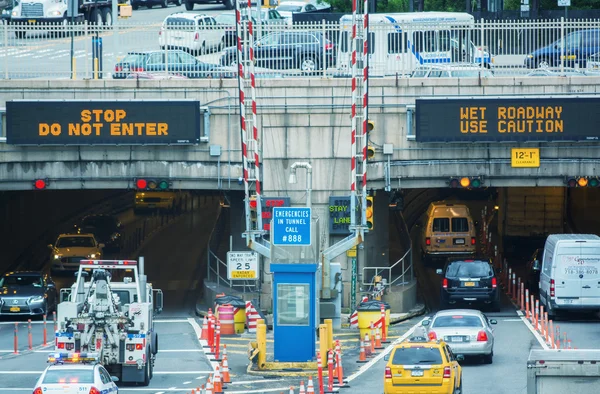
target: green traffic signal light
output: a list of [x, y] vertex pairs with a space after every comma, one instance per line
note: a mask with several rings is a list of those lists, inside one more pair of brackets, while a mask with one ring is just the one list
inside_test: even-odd
[[597, 178], [592, 178], [591, 180], [590, 178], [589, 185], [591, 187], [598, 187], [600, 184], [600, 180]]
[[479, 188], [481, 185], [481, 180], [476, 178], [472, 180], [471, 185], [474, 188]]
[[160, 182], [158, 186], [160, 190], [165, 190], [169, 188], [169, 184], [168, 182], [163, 180], [163, 181]]

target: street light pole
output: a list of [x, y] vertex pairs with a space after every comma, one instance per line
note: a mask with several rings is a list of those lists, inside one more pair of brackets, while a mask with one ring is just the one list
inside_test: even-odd
[[296, 162], [292, 164], [291, 169], [289, 180], [289, 184], [295, 184], [297, 181], [296, 174], [297, 168], [306, 168], [307, 170], [306, 191], [307, 195], [307, 199], [306, 206], [311, 209], [312, 201], [311, 195], [312, 193], [312, 167], [310, 163], [306, 162]]

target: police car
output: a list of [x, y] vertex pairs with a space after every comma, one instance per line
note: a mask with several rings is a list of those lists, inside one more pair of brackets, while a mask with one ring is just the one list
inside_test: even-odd
[[99, 364], [99, 357], [98, 353], [53, 353], [48, 356], [48, 361], [49, 365], [38, 380], [35, 387], [33, 394], [50, 394], [54, 393], [67, 394], [109, 394], [118, 393], [118, 388], [115, 383], [119, 378], [111, 376], [103, 366]]

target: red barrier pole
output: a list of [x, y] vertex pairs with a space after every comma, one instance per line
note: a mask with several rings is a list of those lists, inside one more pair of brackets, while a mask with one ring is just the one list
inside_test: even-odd
[[47, 344], [47, 337], [46, 316], [44, 313], [43, 318], [43, 346], [46, 346]]
[[334, 371], [333, 366], [333, 351], [331, 348], [328, 353], [328, 385], [327, 392], [333, 392]]
[[323, 370], [322, 362], [320, 352], [317, 352], [318, 380], [318, 384], [319, 388], [318, 389], [320, 394], [324, 394]]
[[211, 316], [208, 320], [208, 344], [211, 350], [212, 353], [213, 351], [213, 347], [214, 337], [212, 317]]
[[521, 282], [519, 286], [520, 300], [520, 310], [523, 311], [524, 309], [524, 284], [522, 283]]
[[14, 335], [14, 354], [18, 354], [18, 324], [19, 323], [15, 322]]
[[32, 330], [31, 323], [31, 319], [28, 319], [28, 340], [29, 350], [32, 350], [33, 346], [32, 345], [32, 337], [31, 328]]
[[527, 289], [525, 289], [525, 303], [526, 319], [529, 319], [530, 316], [529, 311], [529, 290]]
[[220, 344], [220, 323], [221, 322], [217, 321], [216, 328], [216, 342], [215, 349], [216, 347], [215, 354], [215, 359], [219, 360]]

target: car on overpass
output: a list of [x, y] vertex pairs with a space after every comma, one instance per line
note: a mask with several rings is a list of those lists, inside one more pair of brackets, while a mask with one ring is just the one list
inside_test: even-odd
[[159, 5], [163, 8], [167, 8], [169, 3], [171, 3], [178, 7], [182, 5], [182, 0], [131, 0], [130, 3], [134, 11], [140, 8], [138, 7], [144, 6], [150, 9], [155, 5]]
[[490, 69], [480, 67], [479, 65], [466, 63], [467, 64], [447, 64], [443, 65], [439, 64], [434, 64], [419, 66], [411, 73], [411, 78], [462, 78], [469, 77], [480, 78], [478, 77], [487, 78], [495, 77], [493, 73]]
[[48, 276], [38, 271], [21, 271], [19, 272], [9, 272], [0, 278], [0, 316], [13, 315], [18, 315], [39, 316], [46, 315], [52, 311], [56, 311], [56, 307], [58, 302], [58, 295], [56, 286], [53, 280]]
[[524, 62], [525, 67], [530, 69], [552, 67], [560, 66], [562, 61], [567, 67], [575, 67], [586, 68], [587, 64], [587, 59], [600, 51], [600, 29], [587, 29], [583, 30], [572, 31], [559, 39], [534, 51], [526, 56]]
[[112, 77], [115, 79], [125, 79], [132, 73], [146, 72], [153, 73], [177, 74], [189, 78], [231, 78], [236, 75], [231, 69], [222, 67], [216, 64], [204, 63], [188, 53], [182, 50], [153, 50], [155, 51], [130, 52], [119, 62], [115, 66]]
[[545, 68], [540, 68], [530, 72], [525, 76], [532, 77], [544, 77], [561, 76], [565, 77], [576, 76], [586, 76], [585, 70], [573, 68], [565, 67], [561, 69], [560, 67], [549, 67]]
[[51, 268], [51, 273], [58, 273], [73, 272], [78, 270], [80, 265], [80, 260], [91, 259], [100, 259], [103, 253], [104, 244], [98, 242], [92, 233], [85, 234], [60, 234], [54, 244], [47, 245], [51, 250], [50, 256]]
[[164, 20], [160, 30], [158, 39], [160, 48], [178, 49], [182, 49], [196, 56], [205, 54], [214, 51], [219, 51], [223, 45], [224, 39], [225, 29], [218, 25], [216, 20], [211, 16], [204, 14], [198, 14], [186, 12], [179, 12], [167, 16]]
[[383, 357], [387, 362], [385, 367], [384, 380], [384, 394], [399, 394], [409, 392], [443, 393], [445, 394], [462, 393], [462, 368], [459, 363], [462, 357], [456, 357], [450, 347], [442, 340], [429, 340], [425, 337], [415, 336], [395, 346], [390, 355]]
[[494, 332], [492, 325], [497, 324], [496, 319], [488, 319], [487, 316], [478, 310], [468, 309], [455, 309], [437, 312], [431, 319], [426, 319], [422, 321], [422, 326], [426, 328], [428, 337], [432, 340], [439, 339], [443, 339], [450, 347], [454, 354], [466, 356], [482, 356], [484, 364], [492, 364], [494, 352]]

